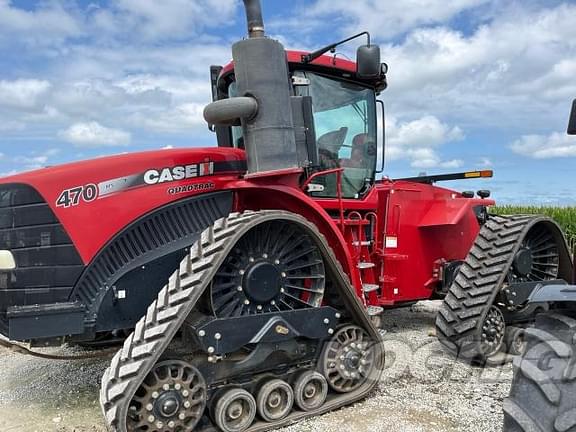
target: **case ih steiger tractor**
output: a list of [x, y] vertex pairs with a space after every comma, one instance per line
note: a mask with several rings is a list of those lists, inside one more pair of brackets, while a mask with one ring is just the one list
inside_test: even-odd
[[36, 345], [69, 342], [89, 343], [131, 332], [103, 376], [100, 398], [108, 427], [114, 431], [263, 431], [338, 408], [364, 397], [376, 384], [383, 368], [383, 350], [375, 320], [385, 308], [403, 306], [422, 299], [446, 297], [438, 319], [438, 336], [445, 345], [468, 360], [485, 361], [506, 352], [510, 333], [529, 324], [538, 305], [523, 307], [534, 287], [571, 276], [572, 265], [561, 230], [549, 219], [537, 217], [488, 217], [489, 192], [461, 193], [432, 185], [441, 180], [490, 177], [491, 171], [397, 180], [375, 179], [384, 144], [377, 136], [377, 95], [386, 88], [386, 66], [380, 63], [380, 49], [369, 41], [358, 49], [356, 63], [324, 54], [354, 37], [311, 53], [285, 51], [281, 44], [265, 36], [259, 0], [245, 0], [249, 37], [233, 45], [233, 64], [211, 70], [214, 101], [205, 108], [205, 118], [217, 135], [219, 148], [176, 149], [109, 157], [44, 169], [3, 179], [0, 188], [0, 332], [10, 339]]

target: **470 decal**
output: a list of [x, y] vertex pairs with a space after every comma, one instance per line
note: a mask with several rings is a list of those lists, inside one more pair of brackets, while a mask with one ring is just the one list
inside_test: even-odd
[[82, 201], [86, 202], [90, 202], [95, 200], [98, 196], [98, 187], [94, 184], [86, 184], [88, 185], [74, 187], [63, 191], [58, 198], [56, 202], [56, 207], [63, 207], [67, 208], [69, 207], [78, 205]]

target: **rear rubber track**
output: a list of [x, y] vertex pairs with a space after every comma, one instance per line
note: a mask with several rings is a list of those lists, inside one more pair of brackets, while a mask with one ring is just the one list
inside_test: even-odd
[[[348, 309], [354, 322], [366, 330], [380, 348], [381, 339], [377, 330], [371, 323], [360, 300], [356, 296], [347, 277], [326, 241], [315, 226], [299, 215], [282, 211], [261, 211], [257, 212], [234, 213], [216, 221], [214, 225], [205, 230], [186, 258], [181, 263], [179, 268], [170, 278], [168, 283], [159, 293], [157, 298], [149, 307], [146, 314], [137, 324], [134, 331], [126, 340], [122, 349], [116, 353], [102, 379], [100, 402], [108, 429], [114, 432], [128, 432], [126, 421], [129, 405], [136, 391], [172, 340], [200, 298], [229, 252], [243, 235], [257, 224], [278, 219], [290, 221], [304, 227], [316, 242], [339, 291], [345, 298]], [[365, 397], [377, 383], [383, 368], [383, 352], [377, 357], [375, 370], [378, 376], [373, 376], [358, 390], [328, 402], [318, 410], [289, 417], [279, 422], [253, 426], [248, 431], [263, 431], [335, 409]]]
[[515, 255], [519, 249], [523, 239], [533, 225], [546, 218], [523, 215], [513, 216], [492, 216], [481, 229], [465, 261], [462, 265], [442, 304], [436, 319], [436, 331], [438, 339], [445, 347], [459, 358], [473, 363], [500, 363], [508, 357], [504, 354], [494, 358], [486, 358], [479, 348], [483, 322], [497, 295], [507, 278]]
[[534, 327], [526, 331], [527, 348], [523, 355], [514, 359], [514, 367], [515, 373], [510, 394], [504, 402], [504, 432], [561, 432], [576, 431], [576, 406], [575, 402], [576, 388], [576, 320], [556, 312], [538, 315]]

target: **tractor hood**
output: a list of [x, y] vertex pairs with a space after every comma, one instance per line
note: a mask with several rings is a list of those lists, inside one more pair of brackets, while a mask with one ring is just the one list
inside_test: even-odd
[[[244, 151], [227, 148], [190, 148], [152, 151], [106, 157], [45, 168], [0, 179], [0, 228], [12, 229], [25, 222], [18, 220], [20, 214], [38, 216], [33, 208], [47, 205], [53, 215], [48, 219], [60, 222], [76, 246], [84, 262], [88, 262], [107, 241], [129, 223], [157, 208], [192, 195], [221, 190], [224, 183], [241, 175], [246, 171]], [[31, 196], [40, 196], [31, 200]]]

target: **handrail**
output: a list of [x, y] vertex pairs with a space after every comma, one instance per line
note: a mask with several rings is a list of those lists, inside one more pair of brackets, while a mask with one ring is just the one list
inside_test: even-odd
[[344, 172], [344, 168], [340, 167], [341, 168], [334, 168], [322, 171], [317, 172], [311, 175], [303, 184], [301, 188], [304, 191], [306, 191], [307, 186], [315, 179], [319, 177], [331, 174], [336, 174], [337, 180], [337, 197], [339, 204], [340, 216], [341, 230], [344, 231], [344, 210], [342, 192], [342, 173]]

